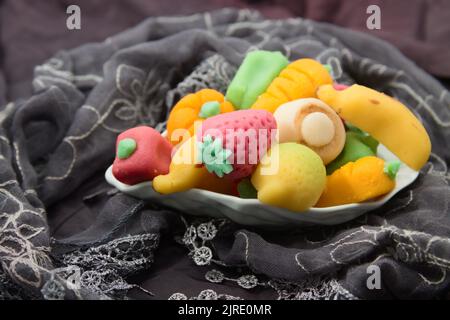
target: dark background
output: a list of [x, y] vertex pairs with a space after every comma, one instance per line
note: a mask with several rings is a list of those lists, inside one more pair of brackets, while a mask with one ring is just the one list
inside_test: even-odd
[[[298, 16], [331, 23], [368, 33], [384, 39], [392, 43], [422, 68], [441, 80], [449, 88], [450, 82], [450, 0], [358, 0], [354, 1], [342, 0], [152, 0], [45, 0], [0, 0], [0, 95], [6, 97], [6, 101], [28, 96], [31, 92], [31, 80], [34, 66], [40, 64], [60, 50], [75, 47], [88, 42], [102, 41], [106, 38], [138, 23], [148, 16], [187, 14], [227, 7], [250, 8], [259, 10], [268, 18], [282, 18]], [[67, 30], [66, 25], [66, 8], [73, 3], [81, 7], [81, 30]], [[378, 4], [381, 9], [381, 30], [367, 30], [366, 25], [367, 14], [365, 9], [371, 4]]]

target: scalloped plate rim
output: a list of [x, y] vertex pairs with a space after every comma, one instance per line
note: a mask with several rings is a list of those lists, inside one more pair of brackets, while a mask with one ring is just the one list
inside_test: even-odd
[[[107, 182], [122, 192], [144, 200], [156, 200], [162, 203], [166, 200], [189, 200], [192, 204], [192, 199], [203, 198], [202, 202], [206, 205], [208, 201], [213, 201], [221, 204], [232, 211], [239, 211], [244, 216], [232, 219], [230, 216], [236, 216], [229, 212], [220, 212], [221, 215], [242, 224], [257, 226], [268, 225], [280, 226], [292, 223], [309, 225], [312, 224], [322, 224], [331, 225], [346, 222], [355, 218], [369, 211], [380, 207], [390, 200], [394, 195], [415, 181], [415, 180], [420, 173], [402, 164], [396, 178], [396, 186], [391, 192], [375, 201], [370, 201], [359, 203], [354, 203], [322, 208], [312, 208], [303, 212], [294, 212], [287, 209], [270, 206], [262, 203], [256, 199], [245, 199], [230, 195], [222, 194], [210, 191], [198, 189], [193, 189], [183, 192], [166, 195], [162, 195], [157, 193], [153, 190], [151, 181], [146, 181], [133, 185], [127, 185], [117, 180], [112, 173], [112, 165], [105, 171], [105, 178]], [[380, 144], [376, 155], [386, 160], [399, 159], [386, 148]], [[186, 207], [184, 211], [189, 214], [198, 215], [213, 216], [212, 214], [204, 211], [198, 213], [195, 208]], [[183, 206], [174, 205], [173, 203], [168, 207], [174, 207], [178, 209]], [[255, 209], [262, 209], [257, 215]], [[342, 216], [335, 216], [340, 213]], [[214, 217], [218, 216], [215, 212]], [[254, 222], [249, 223], [249, 220]]]

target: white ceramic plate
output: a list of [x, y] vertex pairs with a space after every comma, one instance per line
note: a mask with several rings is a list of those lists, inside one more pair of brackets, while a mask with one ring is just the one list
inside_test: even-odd
[[[161, 195], [153, 190], [151, 181], [141, 183], [131, 186], [118, 181], [112, 174], [112, 165], [106, 170], [105, 177], [107, 182], [123, 192], [140, 199], [149, 200], [177, 209], [192, 215], [207, 216], [221, 218], [226, 217], [242, 225], [261, 226], [286, 227], [295, 225], [302, 226], [317, 224], [322, 225], [334, 225], [349, 221], [371, 210], [378, 208], [391, 199], [394, 195], [414, 181], [418, 177], [418, 172], [413, 170], [402, 163], [396, 178], [396, 186], [390, 193], [375, 201], [349, 204], [323, 208], [312, 208], [303, 212], [296, 212], [263, 204], [256, 199], [245, 199], [204, 190], [197, 189], [166, 195]], [[398, 158], [383, 146], [379, 145], [376, 155], [386, 160], [398, 160]]]

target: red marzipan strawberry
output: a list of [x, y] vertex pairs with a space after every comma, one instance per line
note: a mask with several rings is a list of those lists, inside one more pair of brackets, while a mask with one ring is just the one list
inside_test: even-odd
[[129, 185], [133, 185], [143, 181], [148, 181], [159, 175], [168, 173], [171, 160], [172, 145], [157, 131], [151, 127], [143, 126], [139, 126], [122, 132], [117, 138], [116, 147], [116, 157], [113, 164], [113, 174], [117, 180]]
[[197, 133], [197, 138], [201, 151], [202, 160], [209, 172], [213, 172], [220, 177], [225, 175], [232, 180], [237, 181], [252, 174], [257, 164], [270, 147], [275, 138], [276, 130], [276, 120], [270, 112], [263, 110], [240, 110], [211, 117], [202, 122], [200, 130]]

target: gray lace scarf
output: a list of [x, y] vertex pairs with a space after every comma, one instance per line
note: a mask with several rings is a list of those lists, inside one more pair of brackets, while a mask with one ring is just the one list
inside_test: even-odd
[[[161, 299], [303, 299], [442, 298], [449, 290], [450, 248], [449, 181], [450, 95], [438, 83], [386, 43], [365, 35], [299, 18], [277, 21], [265, 20], [253, 11], [227, 9], [188, 16], [149, 18], [136, 27], [104, 41], [61, 52], [35, 70], [33, 96], [0, 107], [0, 299], [119, 299], [138, 298]], [[312, 57], [331, 66], [334, 79], [343, 84], [361, 83], [392, 95], [406, 104], [424, 122], [433, 142], [433, 154], [416, 182], [384, 206], [344, 225], [275, 231], [244, 227], [227, 220], [195, 219], [186, 212], [178, 212], [126, 196], [109, 187], [103, 180], [103, 172], [113, 159], [115, 138], [119, 132], [140, 124], [146, 124], [162, 130], [169, 110], [180, 97], [203, 88], [213, 88], [223, 92], [246, 53], [257, 48], [281, 51], [292, 60], [304, 57]], [[376, 266], [381, 271], [382, 287], [374, 289], [367, 285], [369, 266]]]

